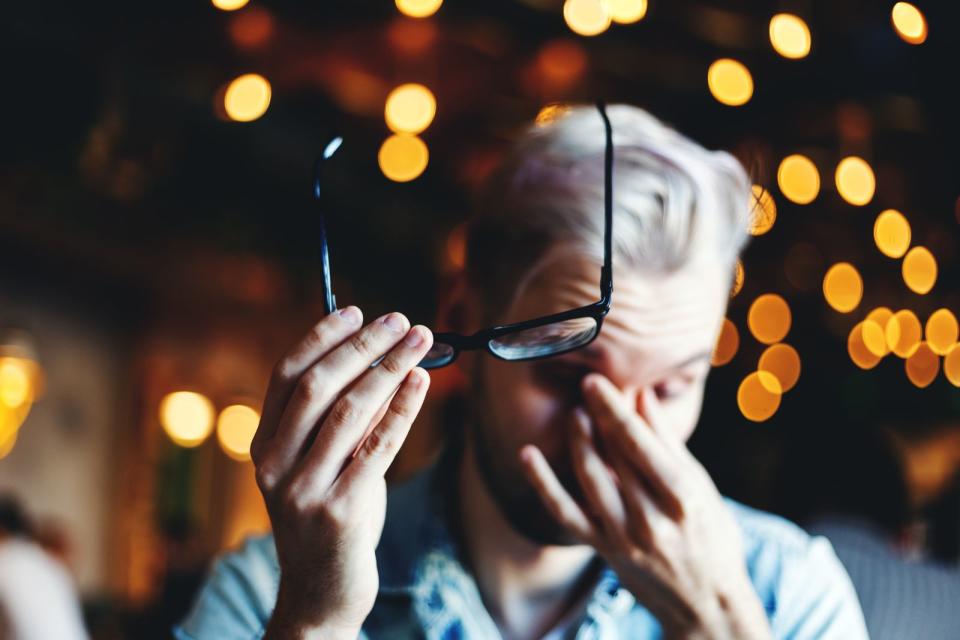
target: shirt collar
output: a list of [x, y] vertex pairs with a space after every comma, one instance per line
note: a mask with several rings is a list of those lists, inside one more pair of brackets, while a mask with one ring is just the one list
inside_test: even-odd
[[[461, 561], [461, 552], [449, 526], [453, 522], [457, 485], [457, 475], [462, 449], [448, 445], [435, 463], [406, 481], [391, 488], [384, 530], [377, 552], [381, 591], [385, 593], [400, 593], [413, 594], [427, 588], [432, 577], [442, 573], [446, 578], [476, 588], [475, 582]], [[615, 572], [610, 567], [604, 567], [591, 596], [589, 608], [594, 611], [602, 610], [610, 614], [628, 610], [635, 603], [632, 594], [624, 588]]]

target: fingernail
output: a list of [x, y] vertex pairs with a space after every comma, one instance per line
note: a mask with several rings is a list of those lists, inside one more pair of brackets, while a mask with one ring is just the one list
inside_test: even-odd
[[410, 347], [414, 348], [418, 347], [424, 343], [424, 338], [421, 330], [415, 327], [408, 332], [404, 340], [405, 344]]
[[353, 306], [349, 306], [336, 311], [343, 321], [350, 325], [357, 325], [360, 323], [362, 315], [357, 307]]
[[383, 322], [390, 330], [397, 333], [401, 333], [405, 331], [406, 327], [401, 315], [398, 313], [391, 313], [384, 317]]
[[424, 375], [417, 373], [410, 373], [410, 383], [413, 389], [418, 389], [423, 386], [425, 382]]

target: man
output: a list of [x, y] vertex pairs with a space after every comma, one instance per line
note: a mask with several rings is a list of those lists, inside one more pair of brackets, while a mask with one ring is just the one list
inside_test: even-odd
[[[866, 638], [862, 615], [848, 579], [826, 540], [811, 538], [784, 521], [723, 499], [685, 445], [697, 422], [712, 349], [726, 306], [735, 258], [745, 242], [750, 184], [740, 165], [727, 153], [706, 151], [637, 108], [610, 106], [615, 152], [613, 262], [618, 292], [597, 338], [583, 348], [549, 358], [508, 362], [477, 351], [460, 355], [469, 383], [469, 414], [438, 465], [387, 493], [383, 477], [420, 407], [430, 379], [417, 365], [432, 346], [431, 332], [392, 313], [365, 326], [355, 306], [332, 313], [278, 363], [251, 452], [275, 532], [222, 559], [182, 629], [180, 638], [630, 638]], [[574, 108], [550, 124], [534, 127], [522, 137], [487, 186], [469, 230], [466, 272], [445, 313], [446, 324], [463, 333], [573, 309], [595, 301], [604, 227], [604, 127], [593, 108]]]

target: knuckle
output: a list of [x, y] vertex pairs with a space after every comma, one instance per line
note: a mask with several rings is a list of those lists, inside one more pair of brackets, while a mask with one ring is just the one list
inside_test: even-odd
[[331, 410], [329, 418], [334, 424], [346, 424], [354, 422], [358, 419], [360, 412], [360, 408], [355, 399], [348, 395], [346, 395], [336, 402]]
[[322, 397], [325, 390], [326, 374], [320, 367], [314, 366], [303, 375], [298, 385], [298, 393], [303, 400], [310, 401]]
[[277, 479], [276, 474], [270, 466], [264, 463], [260, 463], [255, 470], [255, 479], [259, 488], [264, 495], [269, 494], [275, 487], [277, 483]]
[[407, 369], [401, 362], [399, 355], [394, 353], [383, 360], [380, 365], [386, 372], [394, 376], [399, 376], [405, 373]]
[[395, 443], [395, 439], [387, 430], [378, 428], [371, 432], [364, 444], [364, 449], [369, 457], [385, 453], [393, 449]]
[[369, 357], [373, 355], [373, 342], [370, 333], [367, 331], [361, 331], [353, 336], [349, 341], [349, 344], [354, 351], [361, 356], [365, 357]]
[[294, 381], [295, 375], [295, 366], [292, 360], [288, 357], [284, 357], [277, 362], [274, 367], [271, 376], [271, 381], [276, 385], [285, 385]]
[[418, 413], [416, 409], [410, 401], [398, 395], [388, 409], [388, 413], [401, 422], [412, 421]]

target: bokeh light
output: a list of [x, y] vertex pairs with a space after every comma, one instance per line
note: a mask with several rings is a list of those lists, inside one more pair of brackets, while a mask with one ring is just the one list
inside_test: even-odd
[[903, 259], [902, 268], [902, 274], [904, 282], [913, 292], [923, 295], [929, 292], [936, 283], [938, 269], [936, 260], [930, 251], [926, 247], [918, 246], [910, 250]]
[[751, 332], [758, 341], [765, 344], [772, 344], [782, 341], [789, 331], [792, 320], [791, 311], [786, 301], [780, 296], [776, 294], [765, 294], [758, 297], [752, 304], [748, 312], [748, 325]]
[[799, 378], [801, 370], [801, 362], [798, 352], [790, 345], [783, 343], [777, 343], [766, 348], [759, 360], [758, 371], [764, 371], [773, 374], [778, 379], [783, 393], [787, 392], [795, 386]]
[[27, 360], [19, 358], [5, 357], [0, 359], [0, 403], [11, 409], [16, 409], [33, 401], [32, 372]]
[[874, 225], [874, 239], [877, 247], [885, 255], [892, 258], [901, 258], [909, 248], [911, 240], [911, 227], [904, 215], [898, 211], [892, 209], [888, 209], [879, 214]]
[[833, 265], [827, 272], [823, 281], [823, 294], [828, 304], [834, 309], [842, 313], [848, 313], [854, 310], [860, 303], [863, 293], [863, 281], [857, 269], [849, 263], [844, 262]]
[[898, 35], [906, 42], [917, 45], [926, 41], [928, 31], [926, 19], [920, 10], [915, 6], [906, 2], [897, 2], [892, 9], [891, 18], [893, 25]]
[[795, 154], [787, 157], [781, 162], [778, 169], [777, 178], [779, 187], [784, 196], [793, 202], [799, 204], [808, 204], [816, 198], [820, 189], [820, 175], [814, 163], [807, 157], [799, 154]]
[[735, 355], [739, 347], [739, 333], [734, 323], [727, 318], [724, 318], [711, 359], [712, 366], [722, 366], [730, 362]]
[[629, 24], [637, 22], [643, 18], [646, 14], [648, 6], [647, 0], [606, 0], [605, 4], [613, 21], [622, 24]]
[[885, 331], [888, 346], [893, 353], [902, 358], [907, 358], [915, 352], [922, 338], [922, 325], [914, 312], [908, 309], [903, 309], [895, 313], [888, 322]]
[[224, 11], [235, 11], [247, 5], [250, 0], [212, 0], [213, 6]]
[[956, 317], [949, 309], [941, 308], [930, 315], [925, 326], [925, 340], [930, 349], [937, 355], [946, 355], [953, 347], [960, 337], [960, 328]]
[[407, 83], [394, 88], [387, 97], [384, 111], [386, 124], [395, 133], [401, 133], [418, 134], [427, 128], [433, 121], [436, 111], [436, 101], [432, 92], [426, 87], [420, 84], [412, 83]]
[[429, 153], [426, 145], [418, 136], [405, 134], [395, 134], [388, 137], [381, 146], [378, 155], [378, 163], [384, 175], [391, 180], [398, 182], [407, 182], [415, 179], [421, 175], [428, 165]]
[[742, 261], [738, 257], [734, 269], [734, 277], [731, 289], [730, 297], [732, 298], [739, 294], [743, 287], [745, 279], [745, 270]]
[[6, 458], [12, 451], [16, 443], [18, 432], [17, 430], [10, 430], [5, 436], [0, 431], [0, 460]]
[[939, 356], [933, 352], [926, 342], [921, 342], [915, 351], [905, 362], [905, 369], [908, 379], [916, 386], [920, 388], [924, 388], [930, 385], [934, 380], [939, 372], [940, 362]]
[[408, 16], [416, 18], [423, 18], [428, 17], [437, 12], [442, 4], [443, 0], [396, 0], [396, 7], [402, 13]]
[[737, 394], [737, 402], [742, 414], [748, 419], [755, 422], [761, 422], [767, 420], [775, 414], [780, 405], [782, 394], [781, 386], [776, 376], [766, 371], [756, 371], [746, 376], [739, 386]]
[[180, 391], [171, 393], [164, 397], [160, 404], [159, 416], [162, 427], [172, 441], [180, 446], [190, 448], [201, 444], [210, 434], [213, 428], [215, 413], [213, 405], [209, 399], [201, 394], [188, 391]]
[[877, 365], [881, 360], [881, 356], [875, 354], [866, 346], [863, 335], [864, 322], [856, 324], [851, 330], [848, 336], [847, 345], [848, 354], [855, 365], [862, 369], [871, 369]]
[[776, 14], [771, 18], [769, 26], [769, 35], [772, 46], [781, 56], [791, 59], [799, 59], [805, 57], [809, 54], [811, 46], [811, 36], [809, 28], [805, 21], [794, 14]]
[[873, 170], [868, 163], [859, 157], [851, 156], [844, 159], [838, 164], [835, 175], [836, 186], [842, 198], [849, 203], [858, 206], [867, 205], [872, 199], [875, 192], [876, 182]]
[[868, 350], [875, 355], [881, 357], [885, 356], [891, 351], [886, 339], [886, 328], [893, 315], [893, 311], [885, 307], [880, 307], [871, 311], [867, 316], [863, 323], [863, 340]]
[[271, 87], [268, 81], [260, 75], [251, 73], [239, 76], [230, 83], [226, 90], [224, 97], [224, 108], [228, 117], [235, 121], [246, 122], [258, 119], [266, 112], [271, 100]]
[[751, 214], [749, 222], [749, 231], [751, 235], [756, 236], [762, 235], [771, 230], [777, 218], [777, 211], [775, 202], [772, 196], [768, 190], [759, 185], [752, 185], [752, 196], [750, 200], [750, 208]]
[[260, 416], [256, 410], [244, 404], [235, 404], [226, 407], [220, 413], [217, 420], [217, 438], [222, 449], [229, 457], [239, 461], [250, 460], [250, 446], [259, 424]]
[[573, 32], [583, 36], [596, 36], [607, 30], [611, 24], [612, 18], [606, 4], [603, 0], [565, 0], [563, 8], [564, 21]]
[[945, 376], [951, 384], [960, 388], [960, 344], [955, 344], [944, 358], [943, 366]]
[[553, 103], [547, 105], [540, 109], [535, 119], [535, 124], [539, 126], [546, 126], [554, 122], [570, 112], [570, 106], [563, 103]]
[[736, 60], [724, 58], [715, 61], [709, 67], [707, 77], [709, 90], [716, 100], [728, 106], [740, 106], [747, 103], [752, 97], [754, 88], [752, 76], [746, 66]]

